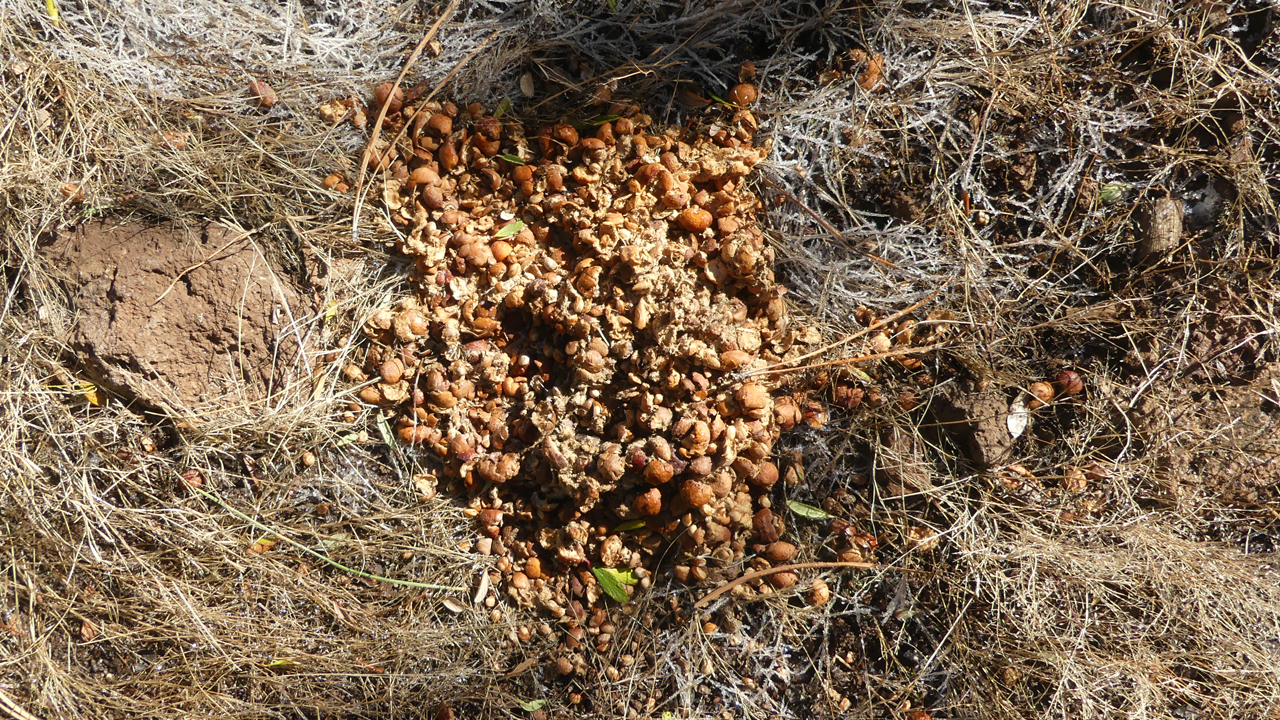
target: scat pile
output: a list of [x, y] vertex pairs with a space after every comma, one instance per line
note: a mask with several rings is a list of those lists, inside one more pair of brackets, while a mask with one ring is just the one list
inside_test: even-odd
[[385, 85], [375, 92], [375, 103], [390, 102], [388, 137], [405, 128], [402, 138], [371, 156], [402, 252], [414, 257], [413, 292], [372, 316], [363, 329], [371, 342], [363, 366], [348, 366], [348, 378], [365, 384], [358, 397], [392, 417], [399, 440], [438, 458], [451, 493], [468, 493], [481, 527], [477, 550], [499, 556], [513, 598], [560, 615], [578, 596], [594, 603], [602, 594], [586, 565], [649, 570], [671, 542], [680, 544], [676, 577], [693, 581], [736, 576], [751, 553], [784, 563], [794, 554], [767, 497], [780, 472], [771, 457], [779, 434], [804, 419], [806, 399], [780, 390], [774, 376], [748, 374], [793, 358], [820, 337], [791, 318], [771, 268], [774, 258], [756, 221], [762, 204], [745, 183], [769, 149], [752, 144], [757, 121], [746, 108], [723, 109], [698, 131], [660, 132], [636, 107], [616, 106], [591, 124], [554, 124], [531, 131], [470, 105], [464, 112], [449, 103], [412, 107]]

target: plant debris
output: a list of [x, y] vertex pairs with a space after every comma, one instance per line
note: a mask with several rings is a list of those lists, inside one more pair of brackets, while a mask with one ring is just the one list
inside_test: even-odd
[[[661, 131], [634, 106], [619, 105], [590, 124], [557, 123], [533, 131], [470, 106], [430, 102], [417, 106], [392, 106], [387, 129], [407, 128], [402, 143], [380, 147], [369, 163], [385, 170], [383, 200], [396, 230], [396, 248], [413, 258], [413, 292], [371, 315], [363, 329], [371, 344], [361, 365], [346, 368], [363, 401], [393, 416], [398, 440], [436, 459], [451, 494], [469, 495], [488, 554], [511, 557], [502, 570], [510, 594], [521, 604], [534, 603], [558, 617], [573, 600], [627, 599], [628, 585], [600, 580], [612, 568], [652, 568], [670, 545], [678, 545], [684, 558], [711, 558], [686, 579], [731, 578], [741, 572], [752, 545], [778, 540], [767, 497], [780, 475], [772, 453], [780, 433], [800, 423], [807, 400], [775, 375], [747, 379], [745, 375], [799, 358], [821, 335], [793, 319], [772, 270], [774, 257], [757, 222], [761, 202], [747, 187], [748, 176], [769, 150], [751, 143], [758, 123], [748, 108], [734, 108], [698, 131]], [[743, 106], [755, 100], [755, 86], [739, 84], [732, 95]], [[383, 91], [373, 102], [399, 102]]]

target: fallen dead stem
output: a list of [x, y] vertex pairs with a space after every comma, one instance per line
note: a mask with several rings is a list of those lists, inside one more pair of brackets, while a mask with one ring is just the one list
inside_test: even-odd
[[[508, 717], [533, 698], [553, 717], [900, 717], [915, 710], [952, 718], [1236, 718], [1280, 715], [1280, 599], [1274, 565], [1280, 537], [1276, 268], [1280, 187], [1277, 9], [1266, 3], [842, 4], [779, 2], [460, 3], [438, 27], [441, 55], [404, 62], [448, 12], [347, 1], [256, 7], [242, 2], [61, 3], [57, 25], [40, 4], [0, 0], [0, 233], [5, 266], [0, 337], [0, 709], [15, 717], [432, 717], [446, 703], [463, 717]], [[452, 612], [440, 591], [374, 581], [331, 566], [410, 583], [473, 588], [494, 560], [460, 549], [476, 532], [459, 507], [410, 486], [416, 456], [403, 454], [407, 479], [392, 476], [372, 418], [354, 410], [340, 370], [364, 342], [354, 328], [403, 290], [403, 261], [387, 249], [388, 219], [374, 203], [353, 223], [356, 199], [320, 185], [330, 172], [353, 177], [370, 139], [345, 123], [329, 127], [314, 115], [318, 103], [359, 95], [398, 77], [456, 102], [510, 103], [531, 124], [606, 113], [588, 102], [601, 84], [664, 123], [698, 122], [676, 88], [724, 97], [744, 59], [755, 62], [762, 99], [753, 109], [774, 151], [759, 169], [778, 274], [796, 307], [857, 357], [871, 384], [838, 365], [776, 369], [821, 389], [826, 425], [801, 424], [779, 445], [779, 460], [803, 469], [775, 490], [801, 583], [748, 604], [704, 597], [660, 572], [616, 614], [612, 650], [567, 647], [567, 624], [506, 603]], [[239, 404], [187, 426], [112, 401], [101, 407], [85, 401], [70, 288], [49, 275], [39, 252], [53, 232], [99, 217], [162, 219], [189, 226], [216, 217], [252, 229], [265, 257], [307, 292], [292, 321], [314, 342], [308, 373], [275, 408]], [[936, 409], [991, 395], [1006, 402], [1066, 369], [1081, 375], [1083, 391], [1031, 411], [1029, 429], [992, 464], [974, 461], [971, 430], [1001, 429]], [[819, 505], [864, 535], [881, 573], [828, 573], [832, 601], [815, 608], [799, 597], [839, 548], [829, 526], [785, 515], [785, 498]], [[924, 297], [954, 315], [944, 348], [913, 358], [873, 355], [858, 340], [916, 317]], [[1184, 201], [1183, 232], [1166, 255], [1140, 260], [1134, 217], [1164, 191]], [[883, 56], [883, 89], [864, 90], [850, 47]], [[172, 478], [199, 469], [225, 508], [192, 495]], [[262, 111], [244, 93], [251, 78], [270, 82], [281, 102]], [[301, 543], [249, 554], [266, 527]], [[554, 669], [568, 655], [583, 661], [569, 678]], [[864, 328], [859, 308], [885, 321]]]

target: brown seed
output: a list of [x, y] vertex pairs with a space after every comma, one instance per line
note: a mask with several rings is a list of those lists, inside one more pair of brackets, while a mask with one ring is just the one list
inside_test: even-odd
[[381, 393], [376, 386], [367, 386], [360, 391], [359, 396], [365, 402], [371, 404], [382, 404], [384, 399]]
[[798, 583], [799, 578], [795, 572], [787, 571], [778, 572], [768, 576], [768, 582], [776, 588], [783, 589], [792, 587]]
[[755, 85], [748, 83], [740, 83], [731, 89], [729, 95], [729, 100], [734, 103], [740, 106], [746, 106], [755, 102], [758, 97], [758, 89]]
[[823, 579], [819, 578], [814, 580], [813, 584], [807, 595], [807, 599], [811, 606], [818, 607], [826, 604], [830, 598], [830, 588]]
[[375, 104], [379, 108], [386, 104], [388, 115], [400, 112], [404, 95], [403, 90], [391, 83], [384, 83], [375, 88], [374, 94]]
[[503, 240], [495, 240], [490, 246], [490, 250], [496, 262], [504, 262], [510, 256], [512, 249], [510, 244]]
[[659, 485], [667, 482], [674, 476], [674, 470], [672, 466], [669, 462], [656, 458], [651, 460], [645, 467], [644, 474], [646, 481], [653, 485]]
[[1083, 390], [1083, 381], [1075, 371], [1065, 370], [1057, 374], [1056, 383], [1063, 393], [1067, 395], [1075, 395], [1079, 393]]
[[712, 214], [706, 210], [698, 207], [690, 207], [682, 211], [678, 217], [677, 220], [681, 227], [688, 231], [696, 233], [700, 233], [710, 227], [713, 220]]
[[410, 181], [415, 185], [433, 185], [439, 182], [439, 176], [430, 166], [420, 166], [411, 172], [410, 177]]
[[579, 136], [576, 130], [571, 125], [565, 124], [557, 124], [553, 130], [553, 136], [565, 145], [572, 146], [578, 144]]
[[662, 508], [661, 501], [662, 501], [661, 492], [655, 487], [637, 496], [632, 505], [633, 510], [638, 514], [644, 516], [654, 516], [661, 512]]
[[511, 575], [510, 586], [518, 590], [527, 590], [530, 586], [530, 581], [528, 577], [524, 572], [517, 571]]
[[437, 159], [441, 168], [447, 172], [453, 170], [457, 165], [460, 158], [453, 142], [444, 142], [437, 152]]
[[535, 556], [528, 559], [525, 564], [525, 575], [532, 579], [538, 579], [542, 577], [541, 560]]
[[[1046, 405], [1052, 402], [1055, 394], [1052, 385], [1046, 382], [1033, 382], [1028, 389], [1030, 392], [1040, 404]], [[1039, 405], [1034, 406], [1039, 408]]]
[[753, 527], [763, 543], [771, 543], [778, 540], [778, 533], [773, 514], [769, 508], [763, 508], [757, 511], [753, 517]]
[[249, 85], [249, 92], [257, 101], [259, 106], [263, 108], [269, 108], [276, 104], [278, 100], [277, 95], [270, 85], [263, 81], [252, 81]]
[[766, 461], [759, 464], [759, 468], [755, 476], [750, 479], [753, 484], [768, 488], [773, 486], [779, 478], [779, 472], [777, 466], [772, 462]]
[[767, 406], [769, 397], [768, 392], [763, 386], [756, 383], [746, 383], [735, 392], [735, 397], [745, 414], [761, 410]]
[[750, 362], [754, 359], [751, 354], [741, 350], [729, 350], [721, 354], [720, 359], [722, 369], [728, 371], [734, 370]]
[[696, 480], [687, 480], [681, 488], [680, 495], [683, 500], [692, 508], [697, 508], [707, 503], [712, 499], [713, 495], [710, 485]]
[[774, 564], [784, 564], [790, 561], [796, 554], [797, 550], [796, 546], [788, 542], [782, 541], [777, 541], [769, 544], [765, 551], [764, 556]]
[[504, 515], [502, 511], [494, 508], [482, 510], [477, 517], [482, 525], [487, 526], [498, 526], [502, 524]]
[[449, 135], [452, 131], [453, 126], [452, 119], [447, 115], [443, 113], [434, 113], [427, 122], [427, 128], [434, 134], [439, 137], [443, 137]]
[[556, 671], [559, 675], [568, 676], [574, 672], [574, 665], [567, 657], [559, 657], [556, 662]]
[[803, 420], [803, 411], [796, 403], [792, 397], [785, 396], [778, 399], [775, 403], [774, 409], [775, 413], [775, 420], [779, 428], [784, 432], [789, 430]]
[[435, 185], [424, 185], [421, 194], [422, 202], [425, 207], [432, 210], [438, 210], [444, 208], [444, 197], [439, 187]]
[[391, 384], [395, 384], [399, 382], [404, 373], [404, 365], [399, 359], [393, 358], [382, 364], [380, 368], [380, 374], [384, 382]]
[[334, 173], [325, 177], [322, 182], [322, 186], [326, 189], [332, 189], [343, 180], [342, 175]]
[[1088, 487], [1088, 481], [1084, 472], [1080, 468], [1072, 467], [1066, 470], [1062, 483], [1063, 489], [1070, 493], [1079, 493], [1085, 491]]

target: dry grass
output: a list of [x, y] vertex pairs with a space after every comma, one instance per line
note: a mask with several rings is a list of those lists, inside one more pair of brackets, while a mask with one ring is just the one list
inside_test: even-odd
[[[270, 10], [240, 2], [60, 3], [61, 25], [39, 3], [0, 0], [0, 226], [5, 256], [0, 421], [0, 692], [39, 717], [428, 717], [444, 702], [470, 718], [526, 715], [515, 703], [545, 697], [554, 716], [837, 717], [844, 696], [857, 716], [904, 717], [904, 702], [940, 717], [1280, 718], [1280, 595], [1273, 566], [1277, 542], [1275, 338], [1280, 50], [1275, 9], [1260, 3], [886, 3], [833, 7], [811, 2], [731, 3], [465, 3], [441, 33], [441, 55], [421, 60], [409, 79], [434, 84], [497, 31], [445, 91], [456, 100], [514, 101], [516, 113], [545, 120], [575, 110], [601, 81], [673, 124], [689, 117], [674, 89], [722, 95], [742, 59], [755, 60], [764, 97], [757, 112], [776, 146], [763, 183], [782, 277], [798, 306], [835, 335], [854, 329], [854, 308], [900, 309], [955, 278], [932, 306], [953, 311], [962, 341], [928, 363], [941, 388], [973, 381], [1007, 392], [1071, 366], [1087, 379], [1084, 395], [1043, 411], [1010, 460], [1038, 478], [1015, 484], [1006, 470], [975, 468], [923, 411], [864, 408], [783, 440], [806, 457], [807, 480], [787, 495], [811, 503], [846, 489], [849, 514], [881, 538], [880, 560], [924, 572], [826, 573], [835, 600], [819, 609], [785, 596], [743, 605], [720, 600], [706, 617], [686, 616], [696, 592], [662, 578], [619, 619], [613, 656], [588, 655], [589, 673], [567, 681], [553, 678], [554, 639], [505, 647], [510, 632], [540, 621], [513, 609], [448, 611], [441, 598], [468, 599], [485, 564], [454, 549], [472, 530], [455, 505], [421, 499], [378, 442], [351, 442], [334, 370], [272, 412], [231, 412], [188, 428], [114, 404], [97, 409], [63, 387], [78, 369], [66, 341], [74, 320], [65, 291], [38, 265], [36, 247], [53, 230], [96, 215], [237, 222], [293, 277], [315, 276], [313, 309], [295, 317], [324, 350], [351, 350], [350, 328], [395, 289], [398, 264], [382, 248], [375, 204], [351, 242], [351, 199], [321, 189], [322, 176], [348, 167], [364, 140], [348, 126], [325, 127], [313, 106], [392, 78], [437, 8], [291, 2]], [[1131, 212], [1163, 187], [1193, 205], [1181, 247], [1157, 262], [1135, 262]], [[261, 555], [244, 552], [264, 533], [226, 508], [182, 489], [176, 474], [194, 467], [227, 505], [346, 565], [404, 581], [467, 587], [464, 594], [365, 581], [283, 545]], [[887, 90], [868, 94], [852, 72], [825, 84], [817, 76], [850, 46], [885, 55]], [[252, 108], [243, 90], [250, 77], [270, 81], [282, 99], [269, 113]], [[1082, 494], [1062, 491], [1062, 474], [1097, 462], [1106, 474]], [[801, 561], [824, 557], [822, 529], [798, 519]], [[941, 532], [938, 550], [913, 550], [903, 535], [913, 526]], [[63, 181], [81, 184], [86, 201], [73, 205], [58, 191]], [[911, 381], [903, 369], [883, 368], [887, 390]], [[518, 78], [532, 72], [539, 95], [522, 101]], [[307, 448], [321, 455], [316, 469], [297, 462]], [[1108, 182], [1121, 194], [1112, 204], [1097, 195]], [[157, 139], [181, 132], [182, 150]]]

